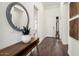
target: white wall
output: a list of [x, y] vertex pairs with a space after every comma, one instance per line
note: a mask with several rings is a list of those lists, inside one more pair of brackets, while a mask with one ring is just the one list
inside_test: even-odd
[[40, 43], [42, 41], [45, 36], [45, 26], [44, 22], [45, 24], [44, 19], [44, 9], [42, 3], [37, 2], [33, 4], [35, 5], [35, 6], [38, 10], [38, 36], [40, 39]]
[[55, 37], [56, 31], [56, 16], [60, 16], [60, 6], [57, 4], [58, 5], [54, 4], [56, 5], [49, 6], [45, 8], [44, 9], [45, 17], [44, 15], [45, 19], [45, 23], [44, 21], [45, 27], [45, 35], [49, 37]]
[[63, 43], [64, 44], [68, 44], [68, 3], [61, 3], [60, 6], [60, 10], [61, 14], [59, 15], [61, 15], [60, 20], [59, 24], [60, 23], [59, 27], [60, 25], [59, 29], [60, 27], [60, 37]]
[[79, 41], [71, 37], [69, 37], [69, 47], [67, 48], [69, 48], [68, 52], [70, 56], [79, 56]]
[[[0, 49], [4, 48], [8, 46], [16, 43], [20, 41], [21, 41], [21, 39], [22, 33], [16, 31], [11, 28], [7, 21], [6, 16], [6, 9], [9, 3], [9, 2], [4, 3], [6, 2], [1, 2], [0, 5]], [[31, 20], [30, 23], [30, 27], [33, 27], [33, 4], [29, 2], [27, 3], [22, 3], [27, 9], [29, 13], [30, 19]], [[18, 18], [20, 18], [19, 16]], [[30, 11], [31, 11], [31, 12], [30, 13]]]
[[[4, 48], [11, 45], [16, 43], [20, 41], [21, 41], [21, 39], [22, 33], [16, 31], [11, 28], [7, 21], [6, 16], [6, 9], [9, 3], [9, 2], [4, 3], [6, 2], [1, 2], [0, 5], [0, 49]], [[37, 6], [38, 10], [38, 37], [40, 38], [40, 42], [43, 40], [44, 36], [44, 28], [43, 24], [44, 26], [43, 12], [43, 7], [41, 3], [25, 2], [27, 3], [21, 2], [19, 2], [25, 6], [29, 14], [30, 18], [30, 26], [28, 26], [32, 29], [30, 30], [34, 29], [34, 13], [33, 15], [34, 11], [34, 5]], [[18, 19], [26, 19], [24, 18], [23, 18], [24, 16], [23, 17], [19, 18], [21, 17], [17, 17]], [[24, 22], [23, 20], [22, 22]], [[20, 24], [20, 21], [19, 22]]]

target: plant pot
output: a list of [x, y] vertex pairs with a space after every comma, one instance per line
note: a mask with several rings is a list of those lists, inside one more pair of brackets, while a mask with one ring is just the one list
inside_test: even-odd
[[28, 43], [31, 41], [31, 36], [29, 35], [23, 35], [21, 39], [23, 41], [21, 42]]

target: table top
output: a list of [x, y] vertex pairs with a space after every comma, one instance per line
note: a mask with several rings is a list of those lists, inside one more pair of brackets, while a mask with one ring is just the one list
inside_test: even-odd
[[27, 53], [28, 53], [38, 44], [39, 40], [40, 39], [37, 39], [29, 43], [23, 43], [22, 41], [8, 47], [1, 50], [0, 51], [0, 56], [12, 56], [19, 55], [21, 53], [22, 55], [22, 51], [25, 50], [26, 52]]

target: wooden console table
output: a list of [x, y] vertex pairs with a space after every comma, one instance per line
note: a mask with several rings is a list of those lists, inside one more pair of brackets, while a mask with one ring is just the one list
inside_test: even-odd
[[29, 43], [26, 43], [20, 42], [8, 47], [1, 50], [0, 51], [0, 56], [24, 56], [28, 54], [30, 51], [31, 53], [31, 51], [34, 47], [38, 45], [39, 41], [39, 39], [35, 40]]

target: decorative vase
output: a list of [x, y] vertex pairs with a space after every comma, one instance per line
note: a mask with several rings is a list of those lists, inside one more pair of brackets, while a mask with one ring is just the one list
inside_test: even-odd
[[31, 36], [29, 35], [23, 35], [21, 39], [23, 41], [21, 42], [28, 43], [31, 41]]

